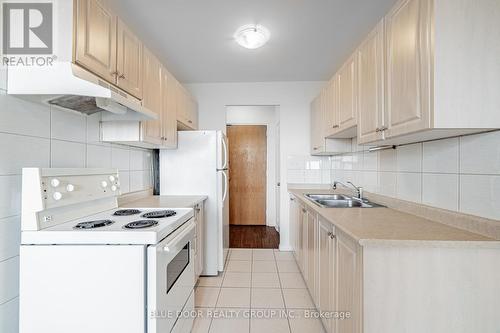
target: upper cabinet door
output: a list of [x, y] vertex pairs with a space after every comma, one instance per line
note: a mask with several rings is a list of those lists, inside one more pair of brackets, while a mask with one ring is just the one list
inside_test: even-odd
[[75, 62], [81, 65], [111, 83], [115, 83], [116, 77], [116, 42], [117, 16], [114, 14], [98, 0], [76, 0], [76, 6], [77, 10], [76, 15], [75, 57]]
[[142, 59], [143, 47], [141, 42], [132, 31], [130, 31], [122, 21], [118, 19], [118, 24], [117, 33], [118, 37], [117, 44], [117, 70], [118, 74], [117, 81], [118, 86], [129, 93], [140, 99], [142, 98]]
[[386, 15], [387, 71], [387, 97], [386, 101], [387, 115], [387, 124], [388, 128], [385, 132], [386, 138], [413, 132], [429, 128], [431, 119], [430, 110], [430, 96], [431, 32], [432, 17], [429, 12], [430, 0], [402, 0]]
[[356, 66], [355, 55], [352, 55], [340, 70], [338, 75], [339, 77], [339, 99], [338, 122], [341, 131], [345, 130], [354, 126], [357, 124], [356, 90]]
[[325, 136], [329, 136], [336, 132], [339, 128], [338, 119], [338, 77], [336, 74], [328, 83], [325, 92], [327, 101], [325, 111]]
[[164, 145], [165, 148], [177, 148], [177, 94], [178, 84], [174, 77], [164, 68], [162, 70], [162, 121]]
[[163, 143], [162, 132], [162, 77], [161, 64], [155, 56], [146, 48], [144, 48], [143, 67], [144, 82], [143, 91], [143, 100], [144, 106], [159, 115], [157, 120], [146, 121], [142, 123], [144, 132], [143, 139], [149, 142], [161, 145]]
[[382, 20], [369, 35], [357, 51], [358, 63], [358, 143], [364, 143], [371, 142], [383, 139], [384, 113], [384, 40], [383, 41], [384, 24]]

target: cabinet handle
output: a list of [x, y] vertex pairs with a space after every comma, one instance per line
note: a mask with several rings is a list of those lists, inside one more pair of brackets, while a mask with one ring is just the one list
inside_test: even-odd
[[290, 201], [295, 201], [295, 198], [290, 198]]
[[330, 239], [334, 239], [335, 238], [335, 234], [332, 233], [334, 232], [328, 232], [328, 237], [329, 235]]
[[380, 128], [377, 127], [376, 130], [376, 132], [380, 132]]
[[111, 75], [116, 76], [119, 74], [117, 71], [113, 71], [112, 73], [111, 71]]
[[316, 147], [313, 147], [313, 150], [318, 150], [320, 148]]
[[382, 127], [381, 126], [380, 131], [384, 131], [388, 130], [388, 127], [384, 127], [386, 126]]
[[187, 122], [191, 124], [193, 122], [191, 120], [187, 120], [189, 121]]
[[302, 209], [302, 212], [305, 213], [307, 212], [306, 209]]
[[333, 125], [332, 128], [338, 128], [339, 127], [338, 123], [337, 125]]
[[125, 79], [125, 75], [123, 74], [122, 74], [118, 76], [118, 78], [123, 79]]

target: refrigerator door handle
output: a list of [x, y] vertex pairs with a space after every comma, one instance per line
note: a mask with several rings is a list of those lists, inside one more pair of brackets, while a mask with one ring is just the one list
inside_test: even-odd
[[226, 200], [228, 192], [228, 185], [229, 187], [228, 181], [228, 177], [226, 172], [222, 171], [222, 174], [224, 178], [224, 190], [222, 200], [223, 203]]
[[224, 162], [222, 166], [222, 169], [227, 169], [228, 161], [228, 149], [227, 145], [226, 140], [223, 136], [221, 139], [222, 140], [222, 144], [224, 152], [223, 154]]

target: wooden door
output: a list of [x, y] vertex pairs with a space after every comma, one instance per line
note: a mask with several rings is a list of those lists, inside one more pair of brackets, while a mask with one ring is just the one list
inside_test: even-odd
[[[318, 278], [318, 307], [320, 311], [326, 313], [334, 311], [334, 284], [335, 278], [334, 274], [335, 256], [335, 239], [333, 235], [333, 226], [329, 221], [325, 221], [320, 216], [318, 224], [318, 266], [317, 270]], [[327, 332], [332, 332], [332, 319], [326, 318], [322, 318]]]
[[392, 137], [425, 129], [430, 127], [430, 52], [431, 16], [428, 12], [429, 0], [402, 0], [392, 9], [386, 17], [386, 30], [387, 94], [387, 129], [384, 133], [386, 137]]
[[338, 75], [339, 79], [339, 108], [337, 113], [339, 118], [338, 123], [340, 132], [356, 125], [357, 121], [356, 94], [356, 89], [355, 85], [356, 81], [356, 64], [355, 57], [353, 54], [340, 70]]
[[337, 269], [336, 307], [338, 311], [347, 311], [351, 313], [351, 318], [344, 320], [337, 320], [337, 332], [361, 333], [361, 320], [362, 316], [361, 309], [361, 251], [357, 243], [348, 236], [337, 229], [336, 241], [337, 247], [336, 269]]
[[111, 83], [116, 84], [116, 40], [117, 16], [98, 0], [78, 0], [76, 3], [77, 9], [76, 13], [75, 58], [75, 62]]
[[117, 33], [118, 38], [117, 43], [117, 73], [118, 71], [117, 82], [118, 86], [132, 95], [140, 99], [142, 98], [142, 85], [143, 81], [142, 68], [143, 47], [141, 42], [133, 32], [118, 18]]
[[230, 185], [229, 191], [230, 195], [230, 223], [240, 225], [266, 225], [266, 183], [267, 149], [266, 126], [256, 125], [227, 126], [227, 133], [229, 145]]
[[357, 51], [358, 61], [358, 139], [358, 143], [367, 143], [383, 139], [384, 113], [384, 52], [383, 48], [384, 44], [383, 38], [384, 26], [382, 20], [369, 35]]
[[166, 148], [177, 148], [177, 112], [176, 108], [177, 94], [177, 82], [173, 76], [168, 72], [166, 68], [162, 67], [162, 126], [163, 146]]
[[159, 145], [163, 145], [162, 122], [162, 75], [161, 64], [155, 56], [146, 48], [144, 48], [143, 67], [143, 73], [144, 77], [143, 86], [143, 100], [144, 106], [158, 115], [158, 119], [143, 122], [143, 129], [144, 133], [143, 138], [144, 141]]

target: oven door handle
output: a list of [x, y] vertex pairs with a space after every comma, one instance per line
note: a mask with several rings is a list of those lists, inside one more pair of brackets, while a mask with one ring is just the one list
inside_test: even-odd
[[162, 247], [161, 248], [164, 252], [168, 252], [169, 253], [184, 247], [184, 242], [182, 242], [182, 244], [179, 248], [178, 243], [178, 242], [187, 236], [191, 233], [192, 233], [195, 228], [195, 223], [191, 220], [185, 228], [185, 229], [181, 231], [182, 232], [170, 240]]

